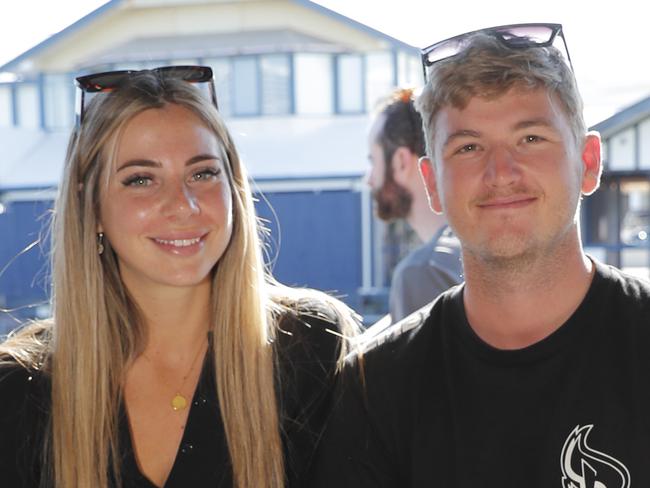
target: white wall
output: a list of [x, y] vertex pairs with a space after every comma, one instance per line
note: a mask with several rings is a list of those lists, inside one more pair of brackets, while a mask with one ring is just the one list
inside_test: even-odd
[[639, 161], [639, 167], [646, 170], [650, 169], [650, 116], [643, 121], [639, 125]]
[[608, 144], [609, 156], [609, 164], [608, 169], [613, 170], [631, 170], [635, 169], [635, 164], [636, 152], [635, 148], [636, 140], [634, 128], [629, 128], [611, 137]]

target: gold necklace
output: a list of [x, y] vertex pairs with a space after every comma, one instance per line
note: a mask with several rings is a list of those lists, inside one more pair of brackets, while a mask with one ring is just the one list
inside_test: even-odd
[[[200, 354], [203, 349], [203, 344], [201, 344], [191, 364], [190, 368], [183, 378], [180, 387], [176, 390], [177, 392], [173, 397], [170, 403], [173, 410], [176, 411], [184, 410], [187, 406], [188, 402], [187, 398], [181, 393], [187, 379], [193, 370], [197, 360]], [[149, 359], [147, 355], [143, 353], [144, 358], [151, 364], [153, 365], [153, 362]]]

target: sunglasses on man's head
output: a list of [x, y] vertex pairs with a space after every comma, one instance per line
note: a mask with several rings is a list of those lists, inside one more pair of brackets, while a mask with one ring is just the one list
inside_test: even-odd
[[525, 23], [500, 26], [482, 29], [461, 34], [435, 43], [421, 50], [425, 80], [428, 79], [429, 70], [435, 63], [454, 56], [458, 54], [464, 50], [469, 39], [477, 33], [481, 33], [493, 36], [510, 48], [548, 47], [553, 45], [559, 37], [562, 41], [565, 55], [569, 65], [573, 70], [566, 41], [563, 33], [561, 24], [541, 23]]
[[86, 94], [107, 93], [120, 88], [128, 79], [136, 74], [150, 72], [165, 78], [177, 79], [191, 83], [207, 83], [210, 97], [216, 108], [218, 107], [212, 69], [206, 66], [165, 66], [147, 70], [124, 70], [98, 73], [77, 77], [74, 82], [79, 89], [76, 107], [76, 115], [77, 125], [82, 124], [87, 103]]

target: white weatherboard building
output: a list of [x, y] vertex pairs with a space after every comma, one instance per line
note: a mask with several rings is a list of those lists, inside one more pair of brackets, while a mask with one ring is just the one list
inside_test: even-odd
[[[10, 316], [19, 318], [47, 314], [47, 236], [43, 234], [62, 168], [67, 140], [74, 118], [74, 76], [100, 71], [146, 68], [172, 64], [206, 64], [214, 69], [220, 107], [260, 195], [258, 210], [272, 231], [268, 257], [277, 278], [288, 284], [309, 286], [341, 294], [350, 305], [366, 316], [368, 323], [385, 311], [390, 269], [400, 251], [386, 243], [383, 227], [373, 218], [371, 200], [362, 178], [367, 166], [368, 115], [377, 100], [397, 86], [420, 85], [422, 80], [418, 49], [307, 0], [113, 0], [0, 68], [0, 308], [15, 310], [10, 314], [0, 312], [0, 330], [16, 325]], [[650, 97], [595, 126], [604, 135], [606, 169], [601, 190], [583, 202], [583, 237], [589, 253], [647, 278], [650, 274]]]
[[650, 278], [650, 96], [622, 110], [613, 116], [597, 124], [593, 128], [601, 133], [603, 143], [604, 170], [601, 188], [586, 200], [583, 215], [584, 228], [583, 239], [590, 250], [602, 260], [644, 277]]
[[13, 314], [21, 317], [46, 312], [46, 308], [20, 308], [47, 301], [47, 242], [20, 254], [23, 249], [39, 237], [48, 211], [60, 176], [69, 132], [74, 120], [75, 76], [99, 71], [146, 68], [172, 64], [202, 64], [211, 66], [215, 73], [219, 105], [256, 185], [268, 201], [260, 199], [258, 210], [273, 232], [269, 252], [276, 277], [287, 284], [311, 286], [341, 294], [354, 309], [374, 315], [385, 311], [383, 292], [387, 283], [379, 226], [374, 224], [370, 199], [362, 179], [367, 165], [366, 145], [368, 114], [377, 100], [398, 85], [419, 85], [422, 80], [418, 49], [307, 0], [113, 0], [0, 68], [0, 304], [0, 308], [20, 309]]

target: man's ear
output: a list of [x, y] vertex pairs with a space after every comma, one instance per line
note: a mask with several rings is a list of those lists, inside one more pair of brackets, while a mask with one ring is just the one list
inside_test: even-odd
[[602, 159], [600, 135], [596, 132], [591, 132], [586, 135], [581, 155], [582, 163], [582, 183], [581, 190], [583, 194], [588, 195], [592, 194], [599, 187], [602, 170]]
[[404, 146], [399, 146], [394, 153], [391, 162], [393, 178], [399, 184], [406, 187], [414, 172], [417, 171], [417, 165], [413, 161], [417, 159], [408, 148]]
[[422, 179], [424, 183], [428, 198], [430, 207], [434, 213], [439, 214], [443, 213], [440, 197], [437, 187], [437, 177], [433, 163], [427, 156], [424, 156], [419, 159], [419, 168]]

